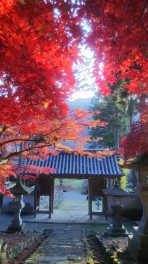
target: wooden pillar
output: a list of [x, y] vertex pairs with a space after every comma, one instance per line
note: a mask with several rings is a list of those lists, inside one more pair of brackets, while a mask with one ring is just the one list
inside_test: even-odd
[[38, 180], [35, 184], [34, 197], [34, 217], [36, 217], [37, 211], [37, 202], [38, 196], [37, 198], [38, 194], [37, 196], [38, 189], [37, 191], [38, 187]]
[[0, 214], [2, 212], [3, 200], [3, 194], [0, 194]]
[[51, 178], [51, 190], [52, 204], [51, 212], [53, 215], [54, 211], [54, 178]]
[[49, 186], [49, 217], [51, 220], [52, 206], [52, 180], [50, 177]]
[[88, 181], [88, 212], [90, 216], [90, 219], [92, 219], [92, 178], [89, 178]]

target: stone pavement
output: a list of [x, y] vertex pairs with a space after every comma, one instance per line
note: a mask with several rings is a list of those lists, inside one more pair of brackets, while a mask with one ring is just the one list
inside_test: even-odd
[[[88, 213], [88, 206], [86, 198], [86, 196], [73, 192], [68, 192], [64, 194], [64, 201], [62, 205], [59, 209], [54, 209], [54, 215], [53, 213], [50, 220], [48, 214], [37, 214], [37, 215], [36, 219], [33, 215], [23, 215], [22, 217], [23, 223], [25, 223], [29, 228], [33, 228], [33, 230], [40, 230], [40, 225], [41, 227], [47, 223], [49, 227], [49, 224], [80, 224], [102, 224], [104, 223], [109, 224], [111, 223], [111, 219], [106, 220], [104, 216], [97, 216], [93, 216], [93, 219], [90, 219]], [[14, 216], [10, 214], [0, 213], [0, 231], [5, 231], [9, 225], [12, 220]]]
[[[66, 198], [64, 206], [59, 209], [55, 209], [52, 215], [51, 219], [49, 219], [48, 214], [38, 214], [36, 218], [32, 215], [26, 215], [22, 216], [23, 221], [26, 225], [31, 231], [44, 232], [48, 232], [52, 231], [52, 235], [48, 237], [40, 251], [40, 256], [36, 262], [24, 262], [27, 264], [31, 264], [35, 263], [42, 264], [79, 264], [83, 263], [83, 259], [86, 258], [89, 248], [87, 244], [87, 235], [92, 232], [92, 226], [93, 226], [105, 223], [111, 223], [111, 219], [106, 220], [104, 216], [93, 216], [93, 219], [90, 220], [88, 214], [87, 207], [84, 207], [84, 199], [77, 201], [77, 198], [70, 200], [70, 196]], [[9, 225], [14, 216], [2, 213], [0, 215], [0, 231], [5, 231]], [[70, 208], [68, 205], [70, 202]]]
[[[48, 214], [38, 214], [36, 218], [32, 215], [28, 215], [22, 216], [23, 223], [25, 223], [30, 229], [35, 230], [39, 230], [39, 231], [46, 226], [50, 228], [52, 226], [63, 224], [67, 225], [69, 224], [73, 224], [77, 225], [81, 224], [85, 225], [110, 224], [112, 221], [110, 217], [107, 221], [104, 216], [93, 216], [93, 219], [89, 219], [89, 215], [85, 212], [76, 212], [70, 211], [60, 212], [60, 209], [57, 213], [53, 214], [51, 219], [49, 219]], [[13, 215], [1, 213], [0, 216], [0, 231], [5, 231], [14, 217]]]
[[[87, 224], [92, 224], [107, 223], [107, 224], [111, 223], [111, 219], [106, 220], [104, 216], [98, 216], [94, 215], [92, 221], [89, 217], [88, 212], [88, 203], [87, 196], [74, 191], [70, 191], [65, 193], [64, 194], [64, 199], [62, 204], [58, 209], [54, 209], [54, 214], [52, 214], [51, 219], [49, 219], [48, 212], [47, 210], [47, 214], [37, 214], [37, 215], [36, 219], [33, 215], [24, 215], [22, 216], [23, 222], [27, 224], [27, 225], [33, 223], [38, 223], [38, 227], [40, 223], [69, 223], [82, 224], [80, 223]], [[13, 217], [14, 216], [10, 214], [6, 214], [2, 213], [1, 215], [0, 213], [0, 230], [6, 230], [6, 229]]]
[[[49, 235], [40, 247], [40, 253], [36, 259], [30, 260], [25, 261], [24, 264], [78, 264], [82, 264], [84, 259], [87, 257], [89, 251], [89, 247], [87, 244], [87, 237], [93, 234], [93, 230], [92, 226], [96, 226], [91, 224], [81, 223], [83, 224], [77, 223], [61, 223], [51, 222], [53, 223], [39, 221], [35, 222], [30, 221], [26, 223], [27, 228], [31, 231], [40, 232]], [[13, 218], [14, 217], [10, 215], [6, 215], [2, 214], [0, 217], [0, 231], [4, 231], [7, 229], [8, 225]]]
[[45, 241], [39, 248], [40, 255], [35, 258], [32, 257], [25, 262], [25, 264], [37, 263], [40, 264], [80, 264], [85, 263], [86, 258], [90, 257], [90, 253], [91, 251], [91, 256], [95, 258], [95, 264], [99, 263], [99, 259], [97, 257], [97, 253], [93, 246], [95, 240], [92, 244], [94, 232], [92, 226], [88, 226], [83, 224], [47, 224], [39, 224], [44, 226], [44, 233], [50, 234], [48, 238]]
[[88, 204], [87, 195], [83, 195], [77, 192], [71, 191], [68, 192], [64, 193], [64, 199], [62, 204], [58, 209], [54, 209], [54, 213], [52, 215], [51, 219], [49, 219], [48, 214], [38, 214], [36, 218], [32, 216], [24, 216], [23, 219], [26, 222], [39, 222], [58, 223], [92, 223], [90, 224], [97, 223], [110, 223], [111, 219], [106, 220], [104, 215], [102, 216], [97, 216], [95, 215], [91, 221], [88, 214]]
[[[89, 215], [84, 211], [77, 212], [71, 211], [65, 211], [61, 212], [60, 210], [55, 212], [51, 219], [48, 218], [48, 215], [44, 214], [37, 215], [36, 219], [32, 215], [24, 216], [22, 218], [28, 229], [32, 231], [43, 232], [49, 232], [49, 234], [52, 229], [52, 235], [47, 238], [44, 244], [40, 249], [40, 255], [36, 261], [26, 261], [25, 264], [35, 264], [33, 263], [42, 264], [82, 264], [84, 259], [86, 258], [89, 251], [89, 247], [87, 245], [87, 233], [91, 232], [92, 225], [93, 226], [101, 224], [110, 220], [105, 220], [104, 216], [94, 216], [92, 220], [89, 219]], [[5, 231], [9, 225], [13, 218], [13, 215], [0, 214], [0, 231]]]
[[111, 218], [105, 219], [105, 216], [103, 215], [97, 215], [99, 216], [93, 215], [92, 219], [91, 219], [86, 211], [75, 212], [70, 210], [68, 211], [62, 212], [59, 210], [55, 210], [54, 214], [52, 214], [51, 219], [49, 218], [48, 214], [37, 214], [36, 219], [33, 215], [27, 216], [23, 216], [22, 218], [25, 223], [31, 222], [38, 223], [36, 222], [53, 223], [73, 223], [77, 224], [81, 223], [86, 224], [103, 224], [103, 223], [107, 224], [111, 223]]
[[52, 237], [49, 237], [46, 241], [46, 242], [44, 246], [41, 250], [41, 255], [38, 259], [37, 262], [41, 264], [44, 263], [49, 263], [53, 264], [61, 262], [60, 263], [60, 264], [65, 263], [63, 264], [72, 263], [80, 263], [86, 256], [86, 247], [85, 249], [84, 244], [85, 232], [84, 227], [76, 225], [61, 225], [56, 228], [53, 229]]

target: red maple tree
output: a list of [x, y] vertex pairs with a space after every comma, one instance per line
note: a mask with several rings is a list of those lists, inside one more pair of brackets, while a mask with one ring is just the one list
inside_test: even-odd
[[130, 131], [122, 140], [121, 149], [121, 153], [124, 157], [125, 161], [126, 161], [131, 158], [143, 156], [144, 154], [148, 153], [148, 113], [147, 100], [145, 96], [143, 96], [140, 101], [139, 106], [139, 110], [140, 116], [139, 120], [131, 125]]
[[[39, 114], [53, 118], [65, 115], [67, 108], [65, 101], [70, 94], [75, 81], [72, 66], [74, 60], [78, 59], [77, 37], [74, 36], [77, 28], [75, 24], [77, 18], [69, 14], [69, 10], [66, 7], [66, 3], [60, 4], [57, 10], [58, 0], [55, 4], [50, 1], [18, 0], [2, 0], [0, 4], [0, 58], [1, 62], [0, 71], [0, 102], [2, 110], [0, 118], [2, 124], [8, 123], [12, 125], [18, 121]], [[81, 34], [79, 29], [79, 39]]]
[[[74, 85], [73, 62], [79, 58], [79, 45], [87, 45], [93, 50], [96, 61], [94, 72], [101, 90], [106, 95], [109, 91], [106, 84], [113, 83], [115, 79], [114, 75], [117, 71], [121, 71], [121, 78], [130, 80], [128, 85], [126, 81], [126, 89], [136, 94], [147, 93], [147, 24], [147, 1], [143, 0], [139, 1], [135, 0], [94, 0], [72, 1], [14, 0], [2, 0], [0, 4], [0, 57], [1, 61], [0, 72], [0, 102], [3, 113], [0, 117], [1, 122], [12, 124], [18, 120], [25, 119], [40, 113], [50, 117], [63, 116], [67, 110], [65, 100], [71, 92]], [[103, 67], [100, 73], [99, 64], [103, 62]], [[89, 31], [87, 26], [85, 24], [89, 25]]]
[[[95, 121], [90, 119], [94, 113], [91, 113], [87, 110], [82, 110], [76, 109], [68, 114], [65, 119], [55, 119], [51, 120], [39, 117], [28, 121], [28, 122], [22, 120], [19, 125], [13, 127], [6, 125], [0, 128], [0, 148], [1, 152], [0, 163], [0, 171], [1, 175], [0, 182], [0, 192], [5, 193], [4, 183], [10, 176], [19, 176], [23, 175], [23, 179], [32, 178], [36, 179], [41, 173], [46, 175], [54, 172], [52, 168], [46, 167], [38, 167], [31, 165], [26, 166], [22, 165], [22, 161], [28, 158], [35, 160], [39, 158], [44, 160], [51, 152], [53, 155], [57, 155], [59, 151], [72, 152], [79, 154], [84, 154], [93, 155], [89, 152], [84, 151], [84, 144], [90, 141], [90, 137], [86, 133], [87, 127], [103, 126], [106, 124], [99, 120]], [[102, 157], [104, 155], [109, 155], [114, 153], [108, 150], [99, 151], [94, 154], [98, 157]]]
[[[94, 50], [96, 59], [94, 72], [101, 90], [104, 95], [111, 93], [108, 85], [115, 83], [117, 74], [120, 74], [120, 78], [125, 82], [124, 87], [127, 93], [135, 94], [140, 101], [142, 96], [148, 94], [148, 71], [147, 73], [148, 65], [148, 49], [147, 40], [148, 33], [147, 29], [148, 21], [148, 2], [144, 0], [139, 1], [133, 0], [121, 0], [93, 1], [85, 1], [86, 6], [79, 12], [85, 13], [85, 18], [90, 25], [91, 30], [87, 40], [86, 40], [90, 47]], [[126, 159], [135, 156], [139, 156], [148, 153], [148, 146], [147, 144], [148, 140], [147, 135], [148, 113], [144, 107], [140, 109], [140, 119], [137, 123], [132, 125], [131, 132], [122, 140], [122, 146], [124, 149], [124, 158]], [[145, 105], [147, 99], [145, 97]]]
[[[77, 1], [69, 0], [65, 1], [61, 0], [50, 1], [38, 0], [1, 0], [0, 5], [0, 58], [1, 62], [0, 69], [0, 99], [1, 111], [0, 115], [1, 137], [2, 142], [8, 137], [11, 143], [24, 142], [29, 140], [33, 135], [37, 137], [45, 132], [40, 128], [44, 128], [46, 123], [50, 133], [49, 123], [52, 124], [52, 129], [56, 128], [58, 122], [66, 122], [62, 118], [66, 116], [68, 109], [65, 101], [71, 93], [75, 82], [73, 68], [73, 62], [81, 59], [79, 56], [79, 49], [80, 45], [85, 45], [94, 51], [95, 62], [94, 69], [94, 73], [101, 90], [106, 95], [109, 91], [106, 85], [114, 83], [116, 72], [120, 72], [122, 79], [126, 81], [125, 87], [130, 93], [134, 93], [138, 95], [147, 94], [147, 16], [148, 9], [146, 0], [83, 0]], [[1, 156], [12, 160], [12, 156], [17, 156], [24, 153], [15, 151], [13, 155], [11, 149], [7, 155], [6, 141], [1, 147]], [[10, 164], [1, 163], [2, 175], [6, 175], [5, 168], [9, 175], [11, 171]], [[58, 140], [63, 141], [63, 134], [68, 138], [65, 125]], [[50, 145], [55, 143], [51, 137]], [[24, 149], [26, 153], [30, 150]], [[74, 129], [71, 135], [74, 136]], [[100, 62], [102, 66], [100, 70]], [[44, 122], [43, 126], [40, 122]], [[36, 146], [40, 149], [40, 145]]]
[[[147, 45], [148, 5], [146, 0], [137, 1], [135, 0], [119, 0], [95, 1], [89, 0], [91, 1], [85, 1], [86, 5], [84, 8], [86, 17], [91, 26], [91, 31], [87, 40], [90, 46], [94, 49], [96, 57], [96, 64], [95, 73], [98, 77], [98, 82], [105, 94], [109, 92], [107, 88], [108, 83], [112, 84], [115, 80], [114, 74], [119, 71], [123, 80], [130, 79], [128, 86], [126, 82], [126, 88], [131, 92], [139, 95], [143, 93], [148, 93], [148, 89], [147, 85], [148, 77], [147, 70], [148, 66], [147, 57]], [[101, 72], [101, 76], [99, 76], [100, 71], [99, 66], [100, 62], [104, 63]]]

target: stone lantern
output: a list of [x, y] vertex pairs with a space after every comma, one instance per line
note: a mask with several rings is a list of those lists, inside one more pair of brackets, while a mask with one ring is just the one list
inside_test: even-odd
[[141, 220], [138, 225], [138, 227], [134, 226], [132, 232], [133, 232], [133, 236], [130, 235], [128, 239], [128, 248], [131, 253], [138, 263], [148, 263], [148, 154], [144, 154], [144, 155], [136, 159], [132, 160], [128, 160], [124, 167], [128, 168], [135, 169], [137, 177], [137, 180], [136, 193], [139, 197], [142, 203], [143, 209], [143, 214]]
[[6, 188], [6, 189], [10, 190], [11, 194], [13, 194], [15, 198], [14, 199], [14, 217], [8, 228], [7, 232], [13, 233], [16, 232], [24, 232], [25, 229], [23, 223], [22, 225], [21, 212], [24, 207], [23, 197], [24, 196], [22, 195], [31, 193], [34, 189], [34, 187], [27, 187], [26, 185], [22, 184], [20, 179], [17, 179], [15, 183], [10, 182], [9, 186], [8, 184]]
[[128, 234], [125, 228], [122, 223], [121, 219], [121, 215], [123, 208], [123, 206], [121, 202], [121, 197], [129, 195], [128, 192], [127, 192], [120, 187], [119, 188], [119, 183], [116, 179], [114, 187], [108, 190], [105, 190], [106, 197], [107, 196], [113, 197], [112, 198], [112, 202], [113, 200], [111, 207], [113, 211], [113, 217], [114, 215], [113, 222], [107, 229], [107, 232], [109, 236], [127, 236]]

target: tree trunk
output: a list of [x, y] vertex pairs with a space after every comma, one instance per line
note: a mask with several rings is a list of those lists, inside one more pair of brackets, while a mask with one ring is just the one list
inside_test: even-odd
[[120, 146], [120, 135], [118, 129], [116, 129], [115, 136], [116, 150], [119, 150]]

